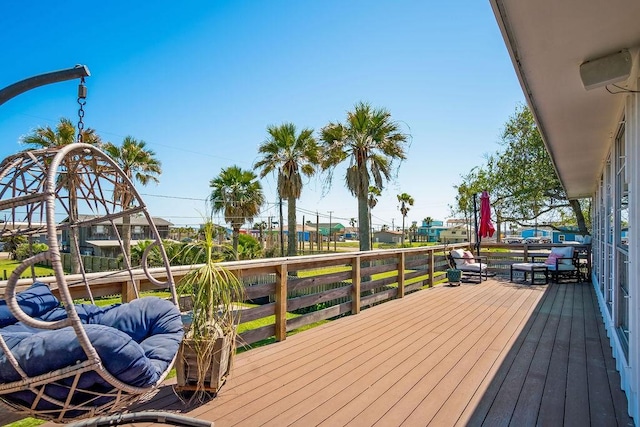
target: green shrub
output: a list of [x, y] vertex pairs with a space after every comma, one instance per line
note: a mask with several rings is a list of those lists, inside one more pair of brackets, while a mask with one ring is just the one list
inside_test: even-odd
[[30, 245], [27, 243], [19, 244], [15, 250], [15, 260], [21, 261], [31, 256], [42, 252], [46, 252], [49, 248], [47, 244], [41, 243], [33, 243], [30, 250]]

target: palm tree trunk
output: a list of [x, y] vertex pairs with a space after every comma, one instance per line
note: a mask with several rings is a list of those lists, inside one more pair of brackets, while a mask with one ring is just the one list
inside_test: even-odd
[[288, 256], [295, 256], [297, 252], [296, 249], [297, 232], [296, 221], [296, 201], [295, 197], [289, 197], [287, 201], [288, 209], [288, 248], [287, 252]]
[[405, 233], [405, 220], [406, 216], [404, 214], [402, 217], [402, 231], [401, 242], [401, 246], [404, 247]]
[[[79, 235], [78, 227], [72, 226], [69, 231], [70, 240], [69, 244], [71, 263], [71, 272], [74, 274], [80, 274], [80, 254], [78, 253]], [[75, 225], [78, 217], [78, 209], [77, 204], [78, 204], [74, 186], [70, 184], [69, 193], [69, 223]]]
[[359, 232], [360, 240], [359, 245], [361, 251], [367, 251], [371, 250], [371, 237], [369, 215], [369, 210], [367, 196], [366, 194], [358, 197], [358, 210]]
[[232, 246], [236, 261], [237, 260], [239, 259], [238, 250], [238, 246], [239, 234], [240, 228], [238, 227], [233, 227], [232, 238]]
[[126, 214], [128, 215], [123, 215], [122, 219], [123, 229], [122, 231], [123, 235], [122, 235], [124, 254], [123, 254], [125, 265], [130, 265], [131, 259], [131, 220], [130, 215]]

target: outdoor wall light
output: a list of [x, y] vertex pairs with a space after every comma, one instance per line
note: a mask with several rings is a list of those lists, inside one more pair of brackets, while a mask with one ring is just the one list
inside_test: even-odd
[[630, 75], [632, 67], [632, 58], [628, 49], [624, 49], [620, 51], [606, 56], [590, 60], [585, 62], [580, 65], [580, 74], [582, 82], [586, 90], [590, 90], [610, 84], [626, 80]]

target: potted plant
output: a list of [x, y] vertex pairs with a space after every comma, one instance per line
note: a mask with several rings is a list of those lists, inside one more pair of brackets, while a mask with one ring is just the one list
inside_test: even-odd
[[193, 396], [216, 395], [230, 371], [232, 358], [235, 353], [236, 330], [239, 311], [233, 301], [242, 301], [243, 286], [239, 279], [231, 272], [218, 264], [218, 259], [214, 258], [215, 236], [215, 227], [212, 221], [207, 221], [204, 225], [202, 238], [186, 245], [183, 254], [198, 262], [205, 261], [202, 265], [190, 271], [179, 281], [179, 293], [183, 302], [188, 301], [184, 308], [191, 310], [185, 336], [179, 350], [176, 363], [177, 379], [176, 392], [194, 392]]

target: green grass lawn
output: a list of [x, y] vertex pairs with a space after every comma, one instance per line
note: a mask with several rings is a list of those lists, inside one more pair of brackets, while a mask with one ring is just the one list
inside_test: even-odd
[[[9, 276], [15, 269], [20, 263], [20, 262], [14, 260], [6, 259], [0, 259], [0, 279], [6, 280]], [[53, 276], [54, 272], [52, 268], [48, 267], [35, 266], [35, 272], [36, 276], [40, 277], [47, 276]], [[21, 278], [31, 278], [31, 269], [29, 268], [21, 274]]]

